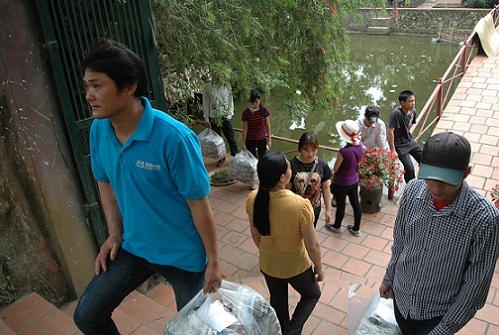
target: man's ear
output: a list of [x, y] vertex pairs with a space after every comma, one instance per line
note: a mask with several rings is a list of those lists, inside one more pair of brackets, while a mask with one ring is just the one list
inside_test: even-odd
[[472, 167], [470, 166], [469, 166], [466, 171], [463, 178], [464, 180], [471, 172]]
[[134, 95], [138, 85], [137, 83], [130, 83], [125, 85], [122, 91], [125, 94], [130, 95]]

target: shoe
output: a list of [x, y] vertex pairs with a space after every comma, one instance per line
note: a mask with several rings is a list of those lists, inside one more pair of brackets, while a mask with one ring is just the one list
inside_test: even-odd
[[361, 232], [359, 228], [359, 230], [354, 230], [353, 227], [355, 226], [351, 225], [348, 225], [347, 228], [350, 233], [357, 237], [360, 237], [361, 236]]
[[221, 158], [223, 159], [218, 160], [216, 166], [219, 167], [224, 164], [224, 163], [226, 159], [226, 157]]
[[326, 229], [332, 232], [337, 233], [339, 233], [343, 232], [341, 230], [341, 226], [337, 228], [333, 226], [335, 225], [334, 224], [328, 223], [326, 223], [325, 226]]
[[333, 198], [331, 202], [332, 207], [337, 207], [337, 202], [335, 196], [333, 196]]

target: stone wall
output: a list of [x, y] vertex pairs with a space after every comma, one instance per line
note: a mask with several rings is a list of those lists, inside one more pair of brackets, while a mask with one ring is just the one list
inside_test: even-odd
[[417, 34], [437, 36], [442, 32], [449, 34], [453, 30], [460, 33], [464, 32], [468, 35], [472, 32], [478, 21], [488, 13], [490, 9], [447, 8], [445, 9], [425, 8], [421, 9], [413, 8], [403, 8], [393, 9], [389, 8], [385, 11], [370, 9], [361, 9], [358, 16], [352, 15], [345, 24], [349, 31], [367, 33], [369, 27], [388, 27], [390, 33], [397, 34]]
[[1, 4], [0, 19], [2, 30], [0, 37], [0, 156], [2, 160], [0, 172], [0, 309], [30, 292], [36, 292], [54, 304], [58, 305], [74, 299], [81, 293], [93, 275], [93, 264], [97, 250], [86, 221], [79, 179], [66, 133], [65, 123], [63, 119], [46, 55], [39, 39], [40, 29], [37, 25], [35, 2], [30, 0], [2, 0]]

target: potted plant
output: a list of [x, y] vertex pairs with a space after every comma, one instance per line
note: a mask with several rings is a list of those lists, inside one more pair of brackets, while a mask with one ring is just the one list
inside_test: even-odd
[[363, 157], [359, 163], [358, 169], [359, 177], [359, 184], [361, 187], [360, 193], [362, 210], [367, 213], [374, 213], [379, 211], [381, 207], [381, 199], [383, 186], [391, 186], [396, 192], [399, 188], [399, 184], [403, 181], [403, 175], [404, 171], [400, 162], [390, 151], [384, 148], [373, 149], [365, 147]]
[[491, 194], [492, 202], [495, 206], [497, 208], [499, 208], [499, 184], [497, 184], [492, 190]]

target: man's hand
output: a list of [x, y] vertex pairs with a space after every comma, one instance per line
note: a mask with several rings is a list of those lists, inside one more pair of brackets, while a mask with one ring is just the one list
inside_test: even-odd
[[101, 270], [107, 271], [107, 259], [109, 255], [111, 261], [115, 259], [122, 242], [121, 236], [109, 236], [100, 249], [99, 253], [96, 258], [95, 263], [94, 270], [96, 275], [100, 274]]
[[380, 296], [387, 299], [392, 298], [393, 298], [393, 290], [391, 286], [386, 285], [382, 283], [379, 288]]
[[203, 290], [203, 294], [210, 293], [214, 293], [221, 286], [222, 276], [218, 263], [208, 262], [205, 272], [205, 286]]

